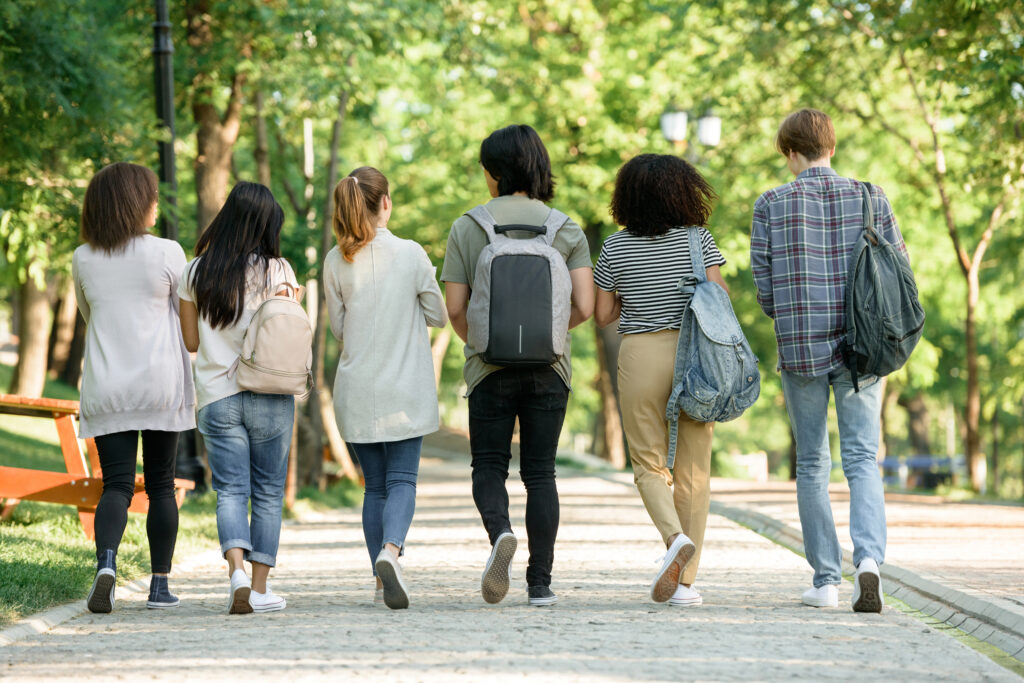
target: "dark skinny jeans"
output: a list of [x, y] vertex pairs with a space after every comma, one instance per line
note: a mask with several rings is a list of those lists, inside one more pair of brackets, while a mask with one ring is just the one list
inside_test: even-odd
[[[178, 433], [142, 430], [144, 479], [145, 490], [149, 499], [149, 508], [146, 525], [150, 549], [152, 573], [166, 573], [170, 571], [178, 526], [178, 509], [174, 496], [174, 475]], [[110, 548], [117, 553], [127, 522], [128, 509], [134, 495], [139, 431], [126, 431], [95, 437], [103, 480], [103, 491], [95, 514], [95, 534], [97, 557]]]
[[528, 586], [550, 585], [554, 546], [559, 522], [559, 504], [555, 478], [555, 455], [567, 405], [568, 387], [551, 367], [536, 368], [507, 368], [491, 374], [475, 387], [469, 397], [469, 420], [472, 461], [473, 497], [492, 544], [501, 533], [511, 530], [508, 493], [505, 486], [511, 458], [511, 443], [517, 416], [520, 424], [520, 475], [527, 491], [526, 522], [529, 550], [529, 561], [526, 574]]

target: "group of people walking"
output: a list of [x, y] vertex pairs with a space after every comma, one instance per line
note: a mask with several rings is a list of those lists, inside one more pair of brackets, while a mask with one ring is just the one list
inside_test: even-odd
[[[666, 418], [681, 317], [689, 301], [676, 285], [694, 272], [686, 228], [698, 227], [706, 279], [726, 288], [720, 269], [726, 262], [707, 226], [717, 194], [692, 165], [672, 155], [640, 154], [619, 169], [610, 214], [624, 229], [605, 240], [594, 270], [587, 239], [577, 222], [548, 205], [556, 189], [547, 151], [536, 131], [524, 124], [497, 129], [481, 143], [479, 160], [491, 200], [453, 221], [440, 278], [421, 246], [388, 230], [393, 204], [386, 175], [371, 167], [356, 168], [333, 189], [336, 244], [324, 259], [323, 282], [332, 330], [341, 350], [333, 389], [337, 422], [365, 475], [362, 524], [378, 601], [396, 610], [410, 605], [410, 593], [400, 562], [414, 513], [422, 437], [439, 429], [438, 406], [428, 327], [451, 325], [465, 345], [473, 497], [491, 545], [479, 585], [485, 602], [499, 603], [509, 591], [511, 563], [518, 547], [506, 487], [516, 424], [519, 432], [520, 474], [526, 489], [527, 602], [541, 607], [558, 601], [551, 587], [559, 513], [554, 460], [571, 387], [570, 330], [593, 316], [601, 327], [616, 322], [623, 339], [618, 368], [623, 423], [638, 491], [668, 551], [650, 586], [651, 600], [684, 607], [703, 603], [696, 584], [709, 506], [713, 424], [680, 416], [673, 467]], [[167, 584], [178, 526], [173, 481], [177, 433], [198, 426], [209, 453], [220, 547], [228, 565], [230, 614], [282, 610], [287, 602], [267, 581], [277, 559], [287, 461], [294, 416], [294, 396], [242, 390], [236, 373], [244, 335], [257, 308], [270, 297], [302, 297], [302, 289], [280, 249], [284, 213], [266, 186], [240, 181], [198, 241], [191, 262], [177, 243], [148, 234], [157, 216], [157, 181], [150, 169], [118, 162], [97, 172], [87, 188], [82, 214], [83, 245], [73, 255], [73, 274], [80, 310], [88, 323], [79, 436], [95, 437], [105, 486], [95, 518], [98, 567], [86, 604], [94, 612], [110, 612], [114, 605], [117, 552], [132, 497], [139, 437], [142, 443], [152, 575], [148, 607], [166, 608], [180, 603]], [[766, 193], [754, 205], [751, 260], [759, 303], [775, 323], [785, 398], [796, 438], [799, 509], [814, 584], [802, 601], [818, 607], [836, 606], [841, 557], [827, 493], [830, 458], [826, 420], [830, 386], [836, 396], [843, 466], [851, 485], [851, 526], [858, 566], [853, 607], [859, 611], [881, 611], [879, 567], [885, 556], [885, 519], [877, 467], [880, 397], [877, 380], [862, 377], [855, 393], [839, 349], [846, 253], [860, 232], [860, 184], [830, 170], [836, 140], [830, 119], [817, 110], [800, 110], [782, 122], [776, 142], [796, 180]], [[548, 349], [527, 362], [508, 359], [497, 340], [508, 309], [523, 316], [511, 346]], [[889, 203], [877, 187], [873, 198], [881, 232], [905, 252]], [[551, 295], [540, 321], [536, 295], [510, 296], [507, 281]]]

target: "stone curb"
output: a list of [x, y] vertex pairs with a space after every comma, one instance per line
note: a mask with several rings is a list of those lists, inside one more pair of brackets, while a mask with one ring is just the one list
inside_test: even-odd
[[[924, 614], [935, 618], [996, 647], [1019, 661], [1024, 662], [1024, 618], [991, 602], [942, 585], [924, 578], [909, 570], [888, 563], [881, 566], [881, 574], [887, 583], [886, 592]], [[726, 517], [803, 556], [802, 532], [762, 513], [740, 507], [730, 506], [712, 501], [711, 512]], [[851, 552], [843, 548], [843, 571], [851, 575], [854, 570]]]
[[[86, 600], [81, 600], [55, 607], [27, 616], [10, 626], [0, 631], [0, 648], [29, 636], [43, 633], [63, 623], [81, 615], [87, 611]], [[174, 568], [175, 573], [184, 573], [210, 560], [212, 555], [220, 556], [219, 551], [205, 551], [176, 564]], [[117, 586], [117, 592], [126, 591], [130, 594], [149, 593], [148, 576]]]

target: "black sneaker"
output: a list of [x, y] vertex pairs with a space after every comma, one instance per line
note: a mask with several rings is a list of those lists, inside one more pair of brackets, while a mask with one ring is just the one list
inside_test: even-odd
[[528, 587], [529, 604], [532, 606], [547, 606], [555, 604], [558, 599], [548, 586], [532, 586]]
[[509, 570], [511, 562], [517, 547], [517, 540], [510, 530], [501, 534], [496, 540], [481, 579], [482, 596], [486, 602], [493, 604], [500, 602], [507, 593], [510, 581]]
[[94, 613], [111, 613], [114, 603], [116, 579], [116, 556], [114, 550], [108, 549], [98, 554], [98, 561], [97, 572], [91, 589], [87, 598], [87, 608]]
[[149, 597], [147, 604], [148, 608], [158, 609], [176, 607], [180, 604], [178, 597], [170, 593], [168, 586], [168, 576], [152, 576]]

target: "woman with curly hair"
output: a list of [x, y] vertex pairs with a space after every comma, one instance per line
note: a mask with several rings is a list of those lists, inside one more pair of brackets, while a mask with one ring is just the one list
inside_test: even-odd
[[602, 328], [618, 320], [618, 331], [624, 336], [618, 359], [618, 382], [625, 433], [639, 493], [668, 550], [650, 589], [652, 600], [682, 606], [701, 605], [702, 599], [694, 587], [710, 502], [710, 460], [713, 423], [700, 423], [680, 414], [677, 451], [673, 470], [668, 468], [668, 428], [665, 412], [671, 390], [680, 323], [689, 297], [676, 290], [679, 279], [692, 274], [687, 227], [700, 227], [701, 248], [707, 279], [726, 287], [719, 269], [725, 262], [711, 234], [705, 228], [716, 193], [690, 163], [672, 155], [641, 154], [628, 162], [619, 170], [610, 211], [616, 223], [626, 228], [604, 241], [594, 274], [597, 291], [595, 319]]

